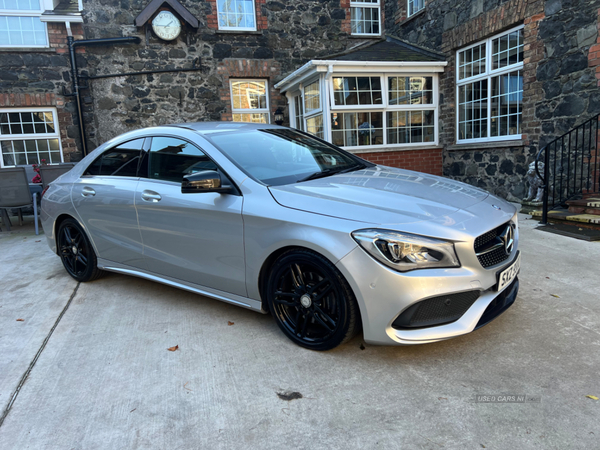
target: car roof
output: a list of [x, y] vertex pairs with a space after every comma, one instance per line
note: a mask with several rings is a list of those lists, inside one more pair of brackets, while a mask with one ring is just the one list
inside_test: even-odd
[[170, 126], [192, 130], [200, 134], [211, 134], [216, 132], [237, 131], [249, 131], [261, 129], [284, 128], [276, 125], [268, 124], [247, 123], [226, 121], [216, 122], [200, 122], [186, 123], [163, 125], [168, 127]]

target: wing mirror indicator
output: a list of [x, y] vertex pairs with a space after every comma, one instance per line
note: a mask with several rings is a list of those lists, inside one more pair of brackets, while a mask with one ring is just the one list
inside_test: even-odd
[[211, 170], [206, 170], [183, 176], [181, 188], [181, 193], [199, 193], [206, 192], [229, 193], [231, 192], [231, 187], [227, 186], [222, 186], [221, 176], [217, 171]]

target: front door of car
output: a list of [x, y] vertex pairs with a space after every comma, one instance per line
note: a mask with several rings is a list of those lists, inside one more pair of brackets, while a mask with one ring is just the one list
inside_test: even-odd
[[239, 295], [246, 296], [243, 236], [242, 207], [243, 198], [239, 195], [212, 193], [181, 193], [181, 183], [185, 175], [208, 169], [217, 169], [215, 163], [198, 147], [184, 140], [170, 137], [153, 137], [151, 146], [142, 163], [149, 171], [140, 178], [135, 197], [135, 202], [144, 248], [144, 255], [148, 270], [156, 274]]
[[71, 195], [73, 204], [95, 247], [99, 258], [143, 269], [143, 248], [134, 205], [134, 198], [138, 180], [137, 171], [144, 142], [143, 138], [126, 142], [106, 150], [91, 164], [79, 180], [74, 184]]

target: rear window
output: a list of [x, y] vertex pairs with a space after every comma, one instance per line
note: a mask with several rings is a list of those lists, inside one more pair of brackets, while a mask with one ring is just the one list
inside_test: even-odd
[[143, 138], [126, 142], [104, 152], [90, 165], [85, 173], [86, 175], [107, 176], [113, 176], [136, 177], [137, 173], [138, 165], [144, 141]]

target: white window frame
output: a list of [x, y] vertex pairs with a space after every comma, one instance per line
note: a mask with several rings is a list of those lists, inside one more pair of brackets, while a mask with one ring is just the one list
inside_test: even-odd
[[[425, 1], [427, 0], [407, 0], [407, 17], [411, 17], [418, 13], [419, 12], [425, 9]], [[421, 7], [417, 10], [414, 10], [411, 14], [411, 5], [413, 5], [413, 10], [414, 8], [415, 3], [419, 3], [420, 2], [422, 3]]]
[[[40, 18], [42, 14], [45, 10], [46, 4], [46, 0], [39, 0], [40, 9], [36, 10], [20, 10], [0, 9], [0, 17], [35, 17]], [[32, 44], [14, 45], [4, 44], [0, 44], [0, 48], [49, 48], [49, 39], [47, 26], [47, 22], [41, 22], [44, 28], [46, 40], [45, 44], [38, 44], [36, 45]]]
[[[356, 146], [343, 146], [342, 148], [349, 151], [386, 149], [390, 148], [397, 149], [419, 147], [427, 148], [439, 146], [439, 134], [438, 130], [439, 116], [438, 94], [439, 90], [439, 77], [437, 73], [427, 73], [414, 71], [409, 73], [384, 73], [362, 72], [334, 73], [328, 81], [329, 99], [330, 109], [329, 113], [358, 112], [381, 112], [383, 121], [383, 144]], [[392, 144], [388, 143], [388, 128], [387, 112], [394, 111], [434, 111], [434, 140], [427, 142]], [[382, 104], [366, 105], [335, 105], [333, 82], [333, 77], [380, 77], [382, 89]], [[389, 105], [389, 78], [395, 77], [432, 77], [432, 104]], [[332, 142], [333, 130], [329, 119], [326, 125], [325, 134], [327, 142]]]
[[230, 31], [256, 31], [257, 29], [256, 1], [252, 0], [252, 11], [254, 19], [254, 27], [236, 27], [222, 26], [220, 25], [219, 16], [221, 14], [219, 10], [219, 0], [216, 0], [217, 16], [217, 22], [219, 30]]
[[[267, 124], [271, 124], [271, 117], [269, 109], [270, 102], [269, 95], [269, 81], [266, 79], [262, 79], [258, 78], [254, 79], [243, 79], [235, 78], [230, 80], [230, 93], [232, 113], [232, 120], [234, 114], [267, 114]], [[233, 92], [233, 82], [265, 82], [266, 108], [248, 109], [234, 109]]]
[[[25, 140], [52, 139], [58, 139], [60, 158], [60, 162], [64, 162], [64, 157], [59, 128], [57, 111], [55, 107], [29, 107], [27, 108], [0, 108], [0, 113], [40, 112], [51, 112], [53, 117], [53, 123], [55, 131], [54, 133], [25, 134], [7, 134], [9, 135], [0, 134], [0, 142], [6, 141]], [[5, 166], [3, 155], [1, 152], [1, 145], [0, 148], [0, 167], [22, 167], [22, 165], [15, 165]]]
[[[308, 133], [308, 121], [318, 116], [322, 116], [323, 130], [323, 139], [327, 139], [327, 129], [326, 112], [324, 111], [326, 102], [324, 102], [324, 92], [325, 90], [322, 77], [319, 76], [311, 78], [300, 86], [300, 91], [304, 115], [303, 120], [304, 131]], [[315, 83], [318, 85], [319, 91], [319, 108], [311, 110], [309, 114], [306, 109], [305, 98], [305, 88]]]
[[[513, 140], [518, 140], [522, 139], [522, 134], [491, 137], [492, 82], [492, 78], [519, 70], [523, 71], [524, 64], [523, 61], [497, 69], [492, 69], [492, 60], [493, 40], [524, 28], [525, 26], [521, 25], [460, 49], [456, 51], [455, 58], [455, 73], [456, 87], [455, 91], [456, 99], [456, 143], [470, 143], [491, 142]], [[460, 104], [459, 93], [460, 87], [482, 80], [487, 80], [488, 87], [487, 90], [487, 137], [483, 138], [460, 139]], [[463, 79], [459, 79], [460, 72], [459, 62], [460, 53], [485, 43], [486, 52], [485, 71], [481, 74]]]
[[376, 9], [377, 13], [377, 18], [379, 25], [379, 33], [356, 33], [352, 32], [352, 18], [350, 23], [351, 29], [351, 35], [356, 36], [381, 36], [382, 32], [381, 7], [381, 0], [379, 0], [375, 3], [367, 2], [356, 0], [350, 0], [350, 12], [351, 18], [353, 8], [365, 8]]

